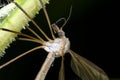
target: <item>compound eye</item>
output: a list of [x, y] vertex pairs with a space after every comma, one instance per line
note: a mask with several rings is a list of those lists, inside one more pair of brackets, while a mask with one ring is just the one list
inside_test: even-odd
[[64, 31], [59, 31], [58, 34], [59, 37], [65, 36], [65, 35]]

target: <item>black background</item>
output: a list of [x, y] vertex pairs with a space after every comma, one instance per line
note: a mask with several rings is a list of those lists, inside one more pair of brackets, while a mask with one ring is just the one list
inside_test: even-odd
[[[83, 56], [91, 61], [100, 67], [107, 73], [110, 78], [118, 78], [120, 77], [119, 72], [120, 71], [119, 67], [118, 53], [119, 53], [116, 45], [117, 43], [116, 35], [118, 34], [114, 30], [113, 22], [112, 17], [113, 17], [112, 12], [112, 1], [110, 0], [60, 0], [50, 0], [50, 4], [46, 6], [52, 23], [63, 17], [67, 18], [69, 14], [69, 11], [72, 4], [72, 13], [70, 18], [68, 22], [64, 28], [65, 33], [66, 31], [66, 36], [70, 38], [71, 44], [71, 49], [82, 56]], [[23, 80], [25, 79], [32, 80], [34, 79], [42, 64], [47, 54], [44, 50], [38, 50], [20, 59], [4, 68], [0, 70], [0, 80]], [[6, 54], [5, 55], [0, 61], [1, 64], [4, 63], [18, 55], [40, 44], [37, 44], [29, 42], [17, 41], [12, 43], [10, 48], [6, 50]], [[61, 58], [57, 58], [53, 64], [53, 66], [50, 70], [47, 76], [46, 80], [57, 80], [59, 70], [60, 66], [60, 62]], [[47, 27], [48, 26], [42, 10], [41, 10], [39, 14], [35, 19], [35, 20], [48, 35], [49, 35], [49, 31]], [[71, 74], [73, 74], [69, 66], [69, 60], [70, 56], [66, 54], [65, 59], [66, 57], [66, 66], [64, 67], [67, 67], [66, 72], [67, 77], [70, 77]], [[30, 34], [27, 30], [23, 30], [24, 33]], [[31, 22], [29, 26], [34, 27]], [[73, 80], [77, 80], [79, 79], [75, 79]]]

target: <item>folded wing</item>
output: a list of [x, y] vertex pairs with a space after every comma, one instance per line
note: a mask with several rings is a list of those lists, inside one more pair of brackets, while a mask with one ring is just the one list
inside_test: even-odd
[[72, 57], [71, 62], [71, 67], [74, 73], [83, 80], [109, 80], [109, 79], [105, 72], [100, 68], [88, 60], [77, 54], [71, 50], [68, 52], [70, 53]]

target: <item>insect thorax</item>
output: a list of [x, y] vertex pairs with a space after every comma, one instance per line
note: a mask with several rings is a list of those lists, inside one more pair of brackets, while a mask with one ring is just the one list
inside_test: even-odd
[[65, 54], [65, 52], [66, 54], [70, 47], [70, 42], [68, 38], [56, 38], [55, 40], [46, 42], [44, 45], [44, 50], [50, 53], [55, 53], [56, 57], [59, 57]]

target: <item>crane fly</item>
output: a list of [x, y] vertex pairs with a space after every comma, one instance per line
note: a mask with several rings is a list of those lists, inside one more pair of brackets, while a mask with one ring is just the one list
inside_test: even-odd
[[[71, 12], [71, 10], [70, 9], [70, 13], [67, 19], [63, 18], [61, 18], [58, 22], [62, 19], [66, 21], [65, 22], [62, 26], [63, 27], [58, 27], [56, 24], [57, 22], [51, 25], [51, 23], [47, 12], [45, 6], [42, 1], [43, 0], [40, 0], [40, 3], [42, 7], [46, 18], [50, 29], [51, 34], [53, 39], [50, 39], [46, 34], [37, 24], [25, 11], [20, 5], [15, 2], [13, 2], [31, 21], [35, 26], [44, 36], [48, 41], [46, 41], [42, 38], [33, 30], [28, 26], [25, 27], [32, 33], [37, 37], [34, 37], [27, 34], [22, 33], [10, 30], [4, 28], [0, 28], [0, 30], [11, 32], [22, 36], [24, 36], [17, 39], [24, 41], [29, 41], [37, 43], [41, 45], [27, 51], [16, 57], [4, 64], [0, 66], [0, 69], [6, 66], [20, 58], [29, 53], [39, 49], [44, 49], [48, 54], [45, 60], [45, 61], [42, 66], [35, 79], [36, 80], [44, 80], [49, 69], [51, 65], [57, 56], [58, 57], [62, 57], [61, 63], [61, 67], [59, 73], [59, 80], [65, 80], [64, 67], [64, 56], [67, 52], [68, 53], [71, 55], [71, 67], [73, 71], [80, 79], [85, 80], [109, 80], [105, 72], [100, 68], [93, 63], [81, 56], [74, 52], [70, 49], [70, 43], [69, 39], [65, 36], [65, 31], [64, 33], [63, 28], [67, 22], [70, 16]], [[55, 34], [59, 35], [56, 38]]]

